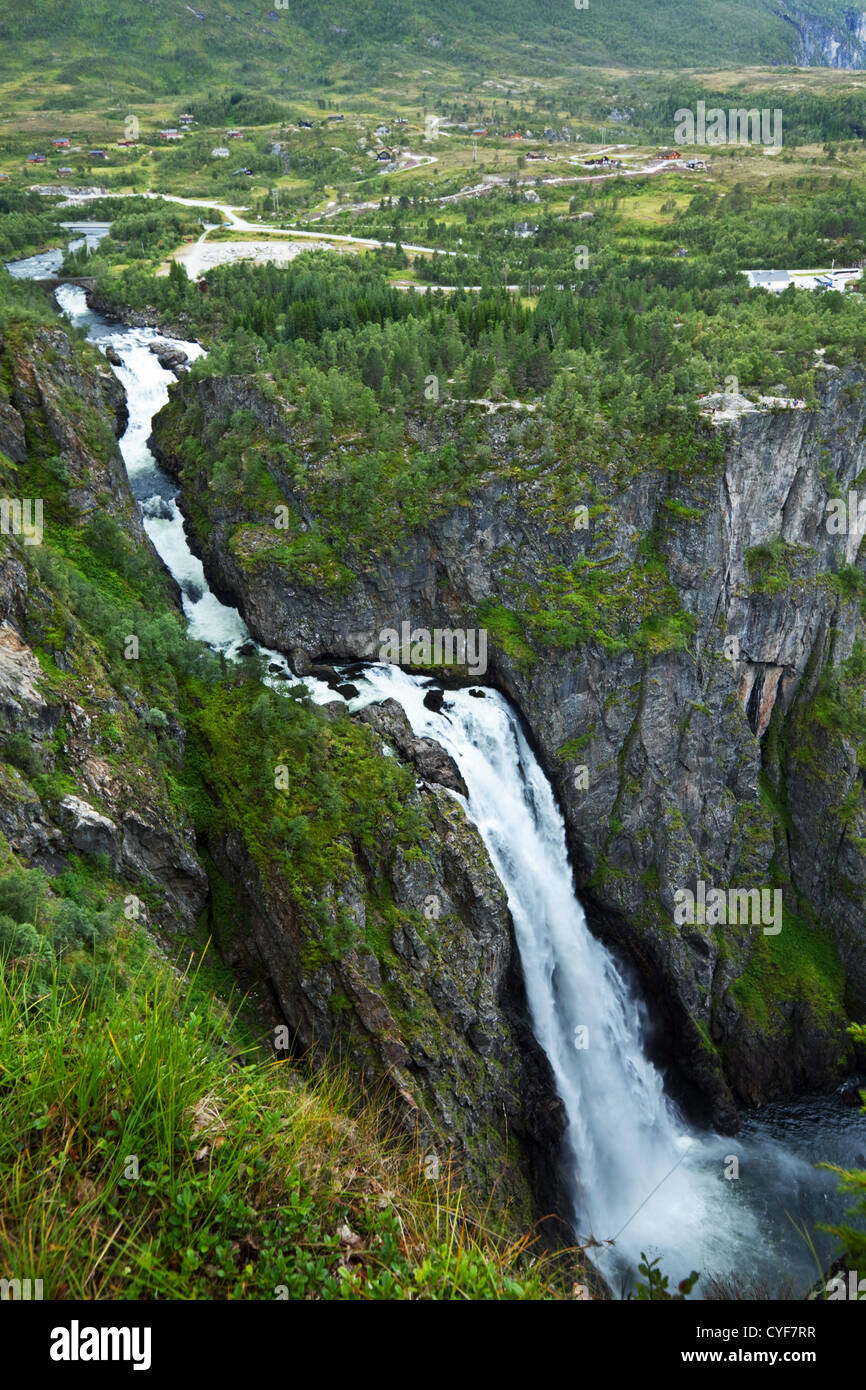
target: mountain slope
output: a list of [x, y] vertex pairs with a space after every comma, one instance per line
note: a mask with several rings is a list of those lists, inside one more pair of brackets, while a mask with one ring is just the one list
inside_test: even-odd
[[777, 11], [769, 0], [753, 5], [744, 0], [621, 0], [614, 8], [594, 2], [579, 10], [568, 0], [516, 0], [422, 1], [410, 8], [385, 0], [341, 0], [323, 7], [312, 0], [293, 0], [284, 8], [274, 8], [265, 0], [204, 0], [194, 7], [181, 0], [82, 0], [71, 7], [62, 0], [35, 0], [0, 19], [0, 77], [17, 88], [37, 78], [44, 91], [51, 76], [51, 105], [78, 104], [86, 92], [100, 98], [171, 95], [205, 90], [215, 82], [232, 82], [269, 94], [295, 98], [325, 88], [360, 94], [372, 84], [405, 76], [435, 76], [446, 68], [476, 75], [518, 70], [538, 76], [557, 75], [583, 64], [651, 69], [792, 63], [862, 67], [866, 18], [830, 0]]

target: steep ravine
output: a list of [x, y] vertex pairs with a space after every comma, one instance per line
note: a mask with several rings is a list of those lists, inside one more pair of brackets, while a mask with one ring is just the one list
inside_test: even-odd
[[[70, 856], [99, 857], [130, 893], [148, 889], [150, 927], [165, 940], [209, 928], [270, 1028], [287, 1024], [292, 1050], [348, 1059], [355, 1079], [388, 1104], [427, 1167], [464, 1184], [499, 1216], [509, 1206], [508, 1228], [516, 1234], [536, 1225], [548, 1244], [570, 1242], [570, 1203], [556, 1164], [564, 1122], [548, 1064], [532, 1033], [507, 899], [477, 830], [444, 787], [460, 785], [454, 766], [436, 745], [414, 737], [399, 706], [380, 706], [351, 721], [342, 702], [304, 716], [325, 785], [329, 766], [344, 758], [379, 787], [383, 800], [371, 811], [376, 835], [362, 825], [341, 843], [341, 871], [327, 882], [306, 883], [301, 867], [291, 873], [260, 854], [261, 824], [249, 816], [249, 787], [228, 787], [208, 772], [208, 753], [219, 763], [224, 750], [210, 747], [198, 696], [173, 712], [166, 735], [199, 766], [211, 803], [206, 827], [169, 795], [158, 772], [138, 761], [132, 751], [147, 722], [147, 705], [135, 687], [136, 663], [121, 671], [84, 618], [67, 613], [64, 586], [44, 561], [36, 583], [25, 562], [34, 557], [17, 537], [4, 537], [0, 568], [0, 736], [26, 736], [45, 778], [0, 759], [0, 832], [23, 862], [55, 873], [69, 869]], [[0, 463], [25, 495], [44, 491], [46, 536], [61, 522], [78, 538], [71, 545], [86, 573], [102, 573], [89, 549], [94, 519], [110, 516], [153, 567], [152, 618], [178, 608], [179, 591], [159, 565], [148, 536], [159, 536], [167, 501], [144, 442], [170, 377], [147, 349], [155, 334], [108, 327], [84, 316], [102, 346], [121, 350], [129, 396], [91, 350], [76, 349], [63, 329], [37, 329], [0, 345], [6, 391], [0, 399]], [[393, 805], [395, 767], [405, 768], [401, 805]], [[241, 736], [255, 758], [254, 723], [242, 723]], [[183, 570], [184, 602], [202, 593]], [[145, 531], [126, 472], [145, 507]], [[61, 774], [72, 793], [53, 792]]]
[[[691, 470], [616, 477], [584, 463], [590, 524], [577, 530], [545, 507], [545, 476], [502, 476], [515, 455], [505, 428], [490, 425], [493, 465], [467, 504], [436, 513], [376, 562], [339, 547], [339, 583], [305, 582], [303, 571], [268, 558], [274, 539], [273, 511], [230, 486], [216, 491], [200, 462], [202, 436], [217, 440], [236, 410], [253, 412], [263, 437], [306, 448], [290, 417], [240, 377], [183, 381], [155, 425], [160, 460], [182, 480], [184, 503], [212, 585], [238, 603], [255, 638], [290, 654], [299, 672], [311, 658], [378, 658], [385, 628], [489, 628], [488, 683], [499, 687], [520, 709], [564, 809], [579, 894], [596, 931], [636, 967], [655, 1006], [660, 1052], [692, 1085], [691, 1101], [723, 1128], [736, 1128], [738, 1107], [830, 1085], [854, 1063], [845, 1022], [866, 1015], [866, 933], [863, 925], [866, 825], [856, 734], [864, 697], [854, 644], [861, 635], [859, 537], [833, 534], [824, 526], [828, 496], [847, 493], [864, 468], [865, 390], [854, 374], [831, 371], [822, 383], [818, 410], [744, 415], [734, 428], [721, 462], [696, 460]], [[539, 609], [534, 597], [556, 567], [583, 581], [585, 560], [600, 567], [626, 607], [650, 577], [647, 554], [660, 561], [690, 632], [689, 641], [625, 650], [606, 636], [570, 644], [514, 643], [514, 625]], [[674, 893], [701, 880], [711, 887], [782, 888], [785, 926], [775, 937], [755, 927], [674, 926]], [[270, 463], [267, 468], [296, 530], [332, 538], [317, 492]]]

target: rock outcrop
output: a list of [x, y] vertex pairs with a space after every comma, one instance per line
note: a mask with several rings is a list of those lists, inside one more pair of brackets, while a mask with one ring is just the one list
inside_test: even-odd
[[866, 12], [851, 8], [841, 10], [836, 18], [805, 13], [797, 7], [790, 10], [774, 9], [774, 13], [792, 27], [796, 35], [796, 60], [799, 66], [859, 70], [866, 67]]
[[[552, 1243], [567, 1236], [568, 1195], [556, 1163], [565, 1122], [548, 1064], [529, 1026], [516, 942], [504, 892], [477, 831], [450, 793], [431, 781], [417, 786], [411, 801], [429, 828], [411, 856], [391, 837], [388, 814], [383, 812], [375, 847], [357, 846], [354, 866], [327, 894], [328, 921], [313, 919], [255, 865], [240, 834], [229, 833], [209, 842], [209, 853], [239, 898], [238, 930], [219, 943], [224, 957], [243, 981], [269, 992], [273, 1026], [288, 1025], [291, 1049], [323, 1057], [347, 1056], [372, 1091], [389, 1097], [400, 1123], [417, 1144], [425, 1164], [452, 1165], [455, 1176], [504, 1205], [525, 1225], [546, 1217], [540, 1233]], [[402, 757], [404, 731], [388, 709], [378, 722], [392, 756]], [[376, 884], [387, 883], [391, 903], [383, 905]]]

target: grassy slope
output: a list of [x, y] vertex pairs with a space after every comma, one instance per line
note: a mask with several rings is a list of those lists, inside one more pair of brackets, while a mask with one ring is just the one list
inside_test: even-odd
[[106, 965], [100, 986], [74, 989], [62, 964], [41, 973], [38, 960], [14, 961], [8, 952], [0, 985], [0, 1072], [3, 1088], [0, 1158], [5, 1207], [0, 1223], [0, 1266], [7, 1277], [43, 1279], [45, 1298], [141, 1299], [544, 1298], [561, 1296], [544, 1265], [526, 1254], [525, 1241], [508, 1242], [485, 1228], [484, 1213], [471, 1213], [448, 1170], [429, 1173], [422, 1158], [402, 1141], [374, 1098], [359, 1106], [349, 1074], [333, 1067], [307, 1077], [288, 1061], [268, 1059], [214, 992], [214, 979], [204, 972], [179, 981], [144, 933], [125, 924], [106, 946], [94, 949]]

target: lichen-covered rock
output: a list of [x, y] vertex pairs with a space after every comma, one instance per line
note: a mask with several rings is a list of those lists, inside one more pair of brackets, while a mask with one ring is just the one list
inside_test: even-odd
[[67, 794], [61, 800], [59, 806], [59, 817], [68, 834], [70, 845], [79, 852], [90, 855], [106, 854], [112, 862], [112, 867], [117, 868], [119, 863], [119, 835], [117, 825], [108, 817], [104, 816], [79, 797]]

